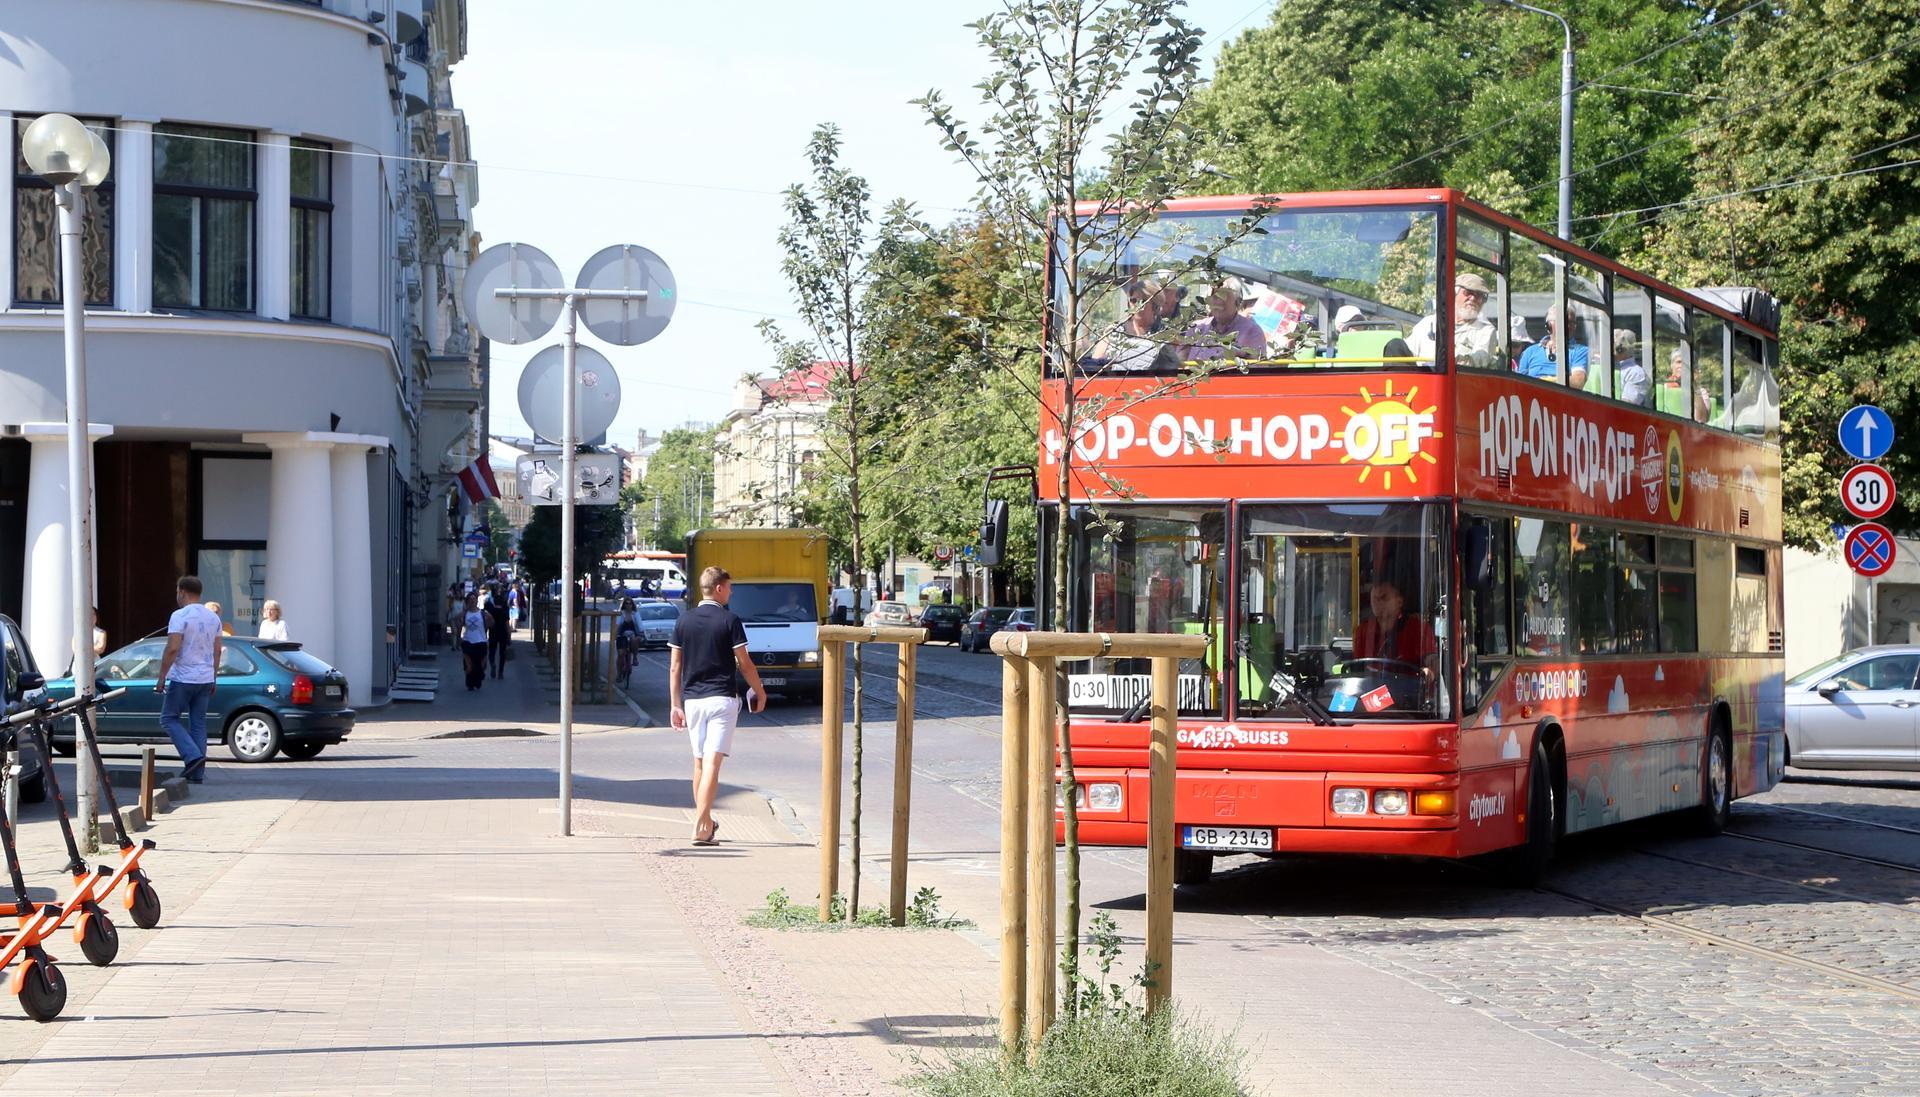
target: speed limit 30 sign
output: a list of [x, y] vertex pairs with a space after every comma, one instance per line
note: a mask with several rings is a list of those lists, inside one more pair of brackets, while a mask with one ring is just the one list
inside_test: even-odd
[[1841, 490], [1844, 504], [1850, 512], [1860, 518], [1869, 520], [1878, 519], [1889, 512], [1895, 499], [1895, 490], [1891, 476], [1882, 466], [1872, 463], [1862, 463], [1851, 468], [1842, 479]]

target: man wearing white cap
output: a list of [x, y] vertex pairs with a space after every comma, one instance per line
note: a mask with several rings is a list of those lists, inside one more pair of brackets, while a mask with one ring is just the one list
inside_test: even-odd
[[[1484, 279], [1476, 273], [1462, 273], [1455, 278], [1453, 304], [1455, 361], [1460, 365], [1481, 368], [1493, 368], [1500, 364], [1499, 336], [1494, 324], [1482, 314], [1491, 289]], [[1408, 343], [1414, 356], [1431, 359], [1436, 354], [1437, 316], [1430, 314], [1419, 321], [1408, 336]]]

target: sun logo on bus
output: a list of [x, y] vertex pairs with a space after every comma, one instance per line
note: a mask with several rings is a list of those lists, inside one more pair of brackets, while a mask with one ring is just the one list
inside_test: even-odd
[[1382, 487], [1391, 491], [1395, 470], [1403, 471], [1409, 483], [1418, 483], [1416, 459], [1435, 465], [1439, 460], [1422, 445], [1426, 440], [1440, 438], [1442, 433], [1434, 429], [1434, 404], [1417, 411], [1418, 386], [1410, 387], [1403, 396], [1395, 397], [1393, 383], [1389, 379], [1382, 394], [1376, 398], [1365, 385], [1359, 390], [1365, 404], [1358, 410], [1343, 406], [1340, 410], [1349, 417], [1341, 436], [1343, 448], [1342, 463], [1362, 462], [1358, 480], [1365, 484], [1376, 466], [1383, 470]]

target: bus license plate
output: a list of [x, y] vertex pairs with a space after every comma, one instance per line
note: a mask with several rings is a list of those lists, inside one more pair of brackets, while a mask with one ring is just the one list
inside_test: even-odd
[[1181, 844], [1185, 848], [1233, 851], [1244, 850], [1272, 851], [1273, 847], [1273, 830], [1266, 828], [1240, 828], [1197, 826], [1184, 826], [1182, 830]]

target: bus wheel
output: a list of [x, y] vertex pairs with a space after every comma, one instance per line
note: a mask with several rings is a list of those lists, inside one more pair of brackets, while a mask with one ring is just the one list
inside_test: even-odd
[[1717, 718], [1708, 741], [1705, 762], [1702, 768], [1701, 805], [1695, 809], [1696, 830], [1706, 835], [1718, 835], [1724, 831], [1730, 818], [1732, 794], [1731, 754], [1726, 733]]
[[1529, 768], [1526, 827], [1527, 836], [1524, 844], [1505, 853], [1500, 875], [1503, 882], [1512, 887], [1531, 888], [1541, 880], [1554, 857], [1559, 827], [1558, 811], [1559, 803], [1554, 787], [1549, 754], [1544, 744], [1535, 743]]
[[1175, 884], [1180, 886], [1199, 885], [1209, 881], [1213, 871], [1214, 856], [1211, 852], [1203, 851], [1176, 849], [1174, 853], [1173, 875]]

